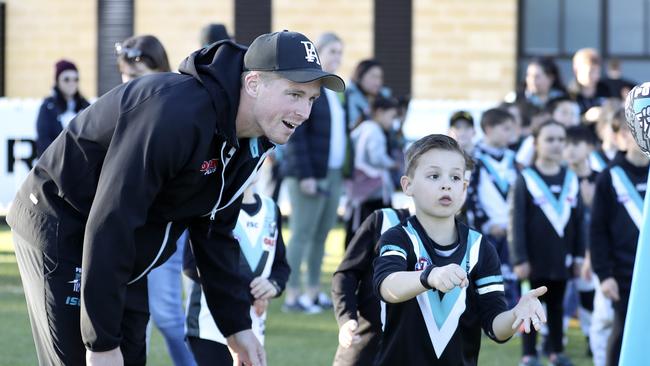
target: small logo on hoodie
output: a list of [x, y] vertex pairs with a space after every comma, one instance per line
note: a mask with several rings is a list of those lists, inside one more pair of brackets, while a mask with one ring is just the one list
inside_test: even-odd
[[208, 175], [214, 173], [217, 169], [218, 159], [210, 159], [212, 160], [205, 161], [202, 163], [200, 171], [204, 174], [202, 175]]

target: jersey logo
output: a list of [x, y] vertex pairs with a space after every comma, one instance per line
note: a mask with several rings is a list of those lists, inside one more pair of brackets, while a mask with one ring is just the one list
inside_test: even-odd
[[305, 59], [309, 62], [311, 63], [315, 62], [319, 65], [321, 65], [320, 62], [315, 46], [311, 42], [307, 41], [300, 42], [304, 45], [305, 49], [306, 55]]
[[204, 161], [202, 164], [200, 170], [203, 174], [204, 175], [208, 175], [213, 173], [216, 172], [218, 163], [218, 159], [210, 159], [212, 160]]

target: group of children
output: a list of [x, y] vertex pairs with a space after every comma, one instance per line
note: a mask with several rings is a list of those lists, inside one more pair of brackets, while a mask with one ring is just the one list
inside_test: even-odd
[[[596, 365], [616, 365], [620, 350], [645, 192], [649, 161], [633, 140], [620, 104], [604, 109], [595, 127], [581, 123], [576, 103], [565, 98], [549, 103], [550, 110], [534, 117], [530, 136], [521, 136], [521, 120], [504, 106], [483, 112], [480, 124], [484, 137], [474, 145], [474, 123], [471, 114], [461, 111], [451, 116], [450, 133], [457, 141], [435, 134], [414, 142], [406, 154], [406, 173], [401, 182], [402, 190], [415, 201], [415, 215], [386, 208], [374, 212], [357, 230], [333, 279], [332, 292], [340, 333], [334, 365], [394, 364], [400, 363], [476, 364], [481, 330], [498, 342], [507, 340], [513, 333], [506, 330], [501, 320], [513, 320], [511, 311], [526, 309], [520, 365], [540, 365], [540, 350], [553, 365], [572, 365], [565, 353], [567, 318], [577, 312]], [[537, 334], [540, 329], [546, 337], [538, 348]], [[545, 305], [545, 311], [536, 311], [537, 298]], [[535, 290], [521, 292], [522, 284]]]
[[[580, 318], [596, 364], [616, 364], [621, 343], [649, 163], [632, 138], [620, 108], [604, 114], [595, 129], [599, 138], [574, 118], [564, 118], [553, 112], [533, 123], [531, 135], [512, 138], [522, 131], [520, 120], [505, 106], [484, 111], [480, 123], [484, 138], [474, 145], [474, 121], [468, 112], [455, 112], [450, 121], [450, 135], [429, 135], [413, 143], [406, 152], [405, 173], [400, 182], [403, 192], [414, 200], [415, 212], [385, 208], [375, 210], [362, 222], [351, 239], [344, 258], [333, 277], [332, 288], [335, 315], [339, 325], [339, 344], [333, 365], [454, 364], [477, 364], [482, 331], [495, 342], [505, 342], [518, 330], [522, 331], [522, 365], [540, 365], [540, 348], [552, 365], [572, 365], [564, 352], [567, 311], [571, 296], [579, 303]], [[290, 271], [284, 256], [280, 214], [274, 202], [248, 189], [235, 233], [243, 250], [241, 269], [251, 283], [251, 316], [258, 338], [264, 340], [264, 321], [268, 300], [281, 294]], [[188, 298], [188, 339], [198, 363], [231, 362], [224, 340], [210, 315], [197, 282]], [[570, 109], [572, 101], [560, 100], [553, 107]], [[542, 347], [537, 346], [537, 332], [546, 334]]]

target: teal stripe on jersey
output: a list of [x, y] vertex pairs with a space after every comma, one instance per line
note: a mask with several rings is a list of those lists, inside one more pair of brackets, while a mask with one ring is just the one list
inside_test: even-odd
[[407, 254], [406, 251], [400, 247], [395, 245], [385, 245], [381, 247], [380, 255], [383, 255], [385, 252], [393, 250], [396, 251], [401, 252], [406, 258]]
[[482, 286], [487, 284], [498, 283], [504, 282], [503, 281], [503, 277], [500, 275], [492, 275], [494, 276], [489, 276], [481, 278], [475, 281], [476, 286]]

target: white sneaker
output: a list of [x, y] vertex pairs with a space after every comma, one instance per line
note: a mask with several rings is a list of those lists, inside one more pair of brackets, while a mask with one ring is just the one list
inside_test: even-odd
[[305, 309], [304, 312], [308, 314], [314, 314], [321, 313], [323, 309], [322, 308], [322, 307], [314, 303], [308, 295], [304, 294], [298, 298], [298, 303]]
[[321, 307], [321, 308], [326, 309], [333, 308], [333, 303], [331, 299], [323, 292], [319, 292], [315, 303]]

